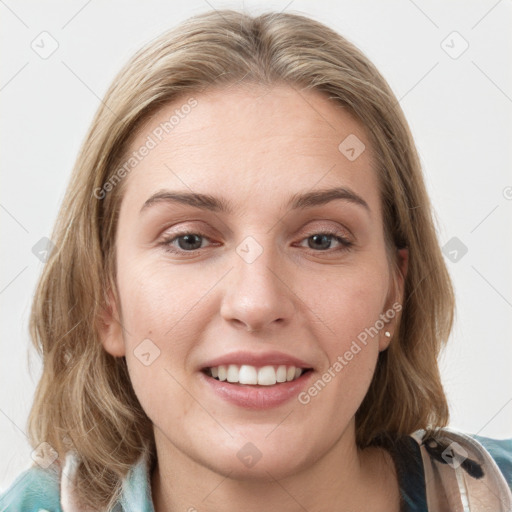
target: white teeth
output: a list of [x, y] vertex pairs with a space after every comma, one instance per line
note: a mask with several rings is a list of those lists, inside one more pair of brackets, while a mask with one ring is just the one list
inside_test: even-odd
[[281, 383], [282, 382], [286, 382], [286, 377], [287, 371], [286, 366], [282, 365], [281, 365], [277, 368], [276, 375], [276, 381]]
[[290, 382], [300, 377], [304, 370], [293, 366], [288, 366], [283, 365], [273, 366], [269, 365], [258, 368], [250, 365], [240, 365], [232, 364], [209, 368], [210, 375], [220, 381], [227, 381], [231, 383], [237, 383], [249, 385], [271, 386], [279, 383]]
[[237, 366], [235, 365], [229, 365], [227, 371], [227, 381], [230, 382], [238, 382], [239, 370]]
[[247, 365], [241, 365], [238, 377], [238, 382], [242, 384], [251, 384], [253, 385], [258, 384], [258, 373], [255, 367]]
[[[221, 381], [225, 381], [227, 377], [227, 371], [225, 366], [223, 365], [222, 365], [218, 367], [218, 379]], [[213, 377], [213, 372], [212, 375]]]
[[276, 384], [276, 372], [273, 366], [264, 366], [258, 370], [258, 385], [272, 385]]

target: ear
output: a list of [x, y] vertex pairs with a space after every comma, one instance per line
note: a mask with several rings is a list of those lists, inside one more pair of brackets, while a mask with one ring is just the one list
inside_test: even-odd
[[397, 294], [396, 301], [402, 303], [404, 294], [404, 285], [407, 274], [408, 268], [409, 256], [409, 252], [407, 248], [397, 249], [397, 259], [398, 275], [396, 276], [397, 280]]
[[125, 354], [125, 346], [123, 336], [123, 331], [118, 312], [117, 304], [111, 289], [110, 288], [107, 294], [108, 298], [106, 306], [101, 309], [98, 318], [98, 330], [101, 342], [105, 350], [114, 357], [123, 357]]
[[[398, 322], [403, 306], [404, 291], [405, 285], [405, 281], [408, 269], [409, 253], [407, 248], [397, 249], [396, 262], [393, 268], [393, 274], [391, 277], [390, 293], [386, 302], [386, 310], [382, 313], [390, 312], [394, 312], [393, 316], [386, 324], [379, 339], [379, 352], [387, 349], [392, 339], [396, 334]], [[390, 332], [390, 337], [384, 336], [386, 331]]]

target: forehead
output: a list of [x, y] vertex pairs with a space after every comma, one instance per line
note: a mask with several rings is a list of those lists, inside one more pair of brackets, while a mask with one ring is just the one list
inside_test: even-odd
[[288, 196], [299, 190], [321, 188], [332, 186], [346, 186], [366, 195], [368, 202], [378, 202], [377, 182], [373, 166], [372, 150], [365, 128], [348, 110], [317, 91], [304, 91], [285, 85], [266, 87], [257, 85], [217, 88], [204, 93], [185, 95], [160, 109], [140, 128], [127, 154], [141, 153], [143, 146], [150, 147], [136, 163], [127, 178], [124, 200], [142, 202], [158, 189], [166, 188], [210, 193], [214, 190], [237, 196], [242, 203], [261, 194], [276, 199], [285, 192]]

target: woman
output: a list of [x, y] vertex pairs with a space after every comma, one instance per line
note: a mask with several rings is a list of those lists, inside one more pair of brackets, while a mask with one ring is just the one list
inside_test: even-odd
[[512, 441], [497, 441], [447, 430], [448, 410], [436, 360], [452, 329], [454, 293], [438, 244], [418, 158], [406, 120], [390, 87], [362, 53], [331, 29], [300, 15], [270, 13], [255, 18], [227, 9], [196, 16], [142, 49], [117, 76], [94, 120], [78, 159], [52, 239], [56, 247], [43, 273], [32, 308], [31, 334], [45, 365], [28, 422], [37, 463], [19, 477], [2, 497], [2, 510], [228, 511], [365, 510], [379, 511], [512, 510]]

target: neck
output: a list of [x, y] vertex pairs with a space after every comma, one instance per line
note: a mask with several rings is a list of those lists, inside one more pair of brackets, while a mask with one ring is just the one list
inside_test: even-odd
[[357, 449], [354, 436], [343, 436], [330, 451], [305, 469], [295, 472], [291, 470], [287, 476], [278, 479], [274, 478], [271, 470], [266, 471], [267, 476], [256, 479], [235, 479], [230, 477], [230, 472], [222, 474], [190, 458], [165, 439], [155, 436], [158, 460], [151, 477], [152, 494], [155, 512], [174, 512], [178, 511], [197, 512], [238, 512], [242, 510], [249, 512], [272, 511], [287, 512], [333, 510], [344, 512], [363, 509], [378, 512], [399, 512], [399, 490], [395, 467], [390, 454], [383, 449], [374, 447], [362, 450]]

